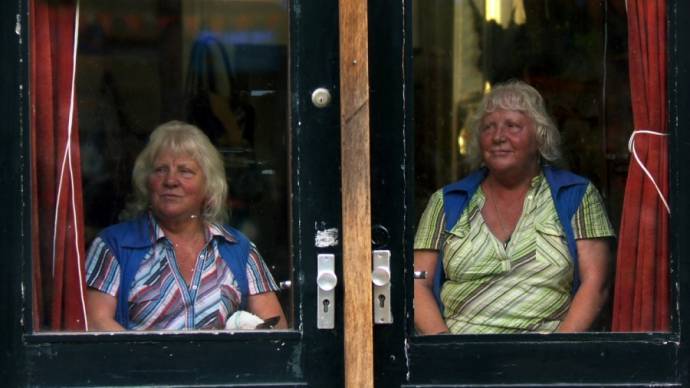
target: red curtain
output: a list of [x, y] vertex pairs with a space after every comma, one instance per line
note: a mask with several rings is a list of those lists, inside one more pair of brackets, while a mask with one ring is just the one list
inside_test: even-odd
[[[668, 225], [669, 215], [651, 179], [646, 176], [635, 159], [631, 157], [627, 180], [619, 238], [614, 296], [612, 327], [614, 331], [669, 331], [670, 319]], [[628, 0], [629, 65], [633, 115], [635, 130], [667, 133], [666, 34], [666, 0]], [[668, 179], [667, 137], [641, 133], [635, 137], [635, 149], [640, 160], [656, 182], [664, 198], [668, 198]]]
[[83, 296], [84, 258], [83, 235], [83, 213], [79, 143], [75, 108], [72, 112], [73, 122], [70, 129], [70, 114], [72, 103], [75, 5], [68, 2], [48, 2], [41, 0], [31, 0], [30, 5], [30, 65], [32, 202], [33, 294], [34, 330], [83, 330], [85, 326]]

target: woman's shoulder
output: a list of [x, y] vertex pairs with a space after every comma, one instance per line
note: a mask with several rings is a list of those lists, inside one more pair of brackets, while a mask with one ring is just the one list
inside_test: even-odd
[[254, 245], [250, 239], [243, 233], [238, 229], [228, 224], [224, 223], [210, 223], [209, 225], [213, 234], [218, 234], [222, 236], [224, 241], [228, 241], [232, 243], [236, 242], [242, 244], [246, 244], [250, 247], [253, 247]]
[[152, 229], [150, 221], [147, 215], [140, 215], [138, 217], [108, 226], [99, 233], [98, 237], [107, 243], [112, 246], [142, 247], [151, 245], [152, 241]]
[[562, 186], [577, 185], [587, 185], [591, 182], [585, 177], [577, 174], [569, 170], [553, 166], [547, 165], [542, 168], [543, 173], [547, 180], [550, 185]]
[[449, 184], [445, 186], [441, 189], [443, 193], [458, 192], [464, 192], [472, 194], [485, 178], [487, 174], [487, 170], [484, 168], [480, 168], [480, 169], [472, 171], [459, 180]]

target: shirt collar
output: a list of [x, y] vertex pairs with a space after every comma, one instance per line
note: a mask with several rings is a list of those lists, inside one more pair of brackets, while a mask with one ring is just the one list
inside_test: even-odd
[[545, 178], [542, 170], [540, 170], [539, 174], [538, 174], [531, 179], [530, 185], [530, 189], [534, 190], [539, 188]]
[[238, 240], [232, 233], [220, 224], [214, 223], [208, 223], [208, 228], [207, 235], [213, 238], [221, 238], [226, 240], [232, 243], [236, 243]]

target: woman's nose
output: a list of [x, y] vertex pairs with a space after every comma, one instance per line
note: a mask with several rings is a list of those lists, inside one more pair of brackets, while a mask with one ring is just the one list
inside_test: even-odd
[[172, 186], [172, 187], [176, 186], [179, 182], [175, 173], [173, 172], [172, 172], [165, 175], [163, 183], [164, 185], [169, 187]]
[[493, 141], [497, 142], [501, 142], [505, 139], [504, 135], [505, 127], [501, 125], [497, 126], [496, 126], [493, 132], [493, 136], [492, 137]]

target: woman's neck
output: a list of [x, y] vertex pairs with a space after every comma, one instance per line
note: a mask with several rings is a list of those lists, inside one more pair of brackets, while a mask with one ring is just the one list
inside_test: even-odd
[[511, 192], [520, 191], [518, 192], [526, 191], [531, 185], [531, 183], [535, 175], [522, 177], [493, 175], [489, 174], [485, 180], [484, 184], [490, 186], [493, 191], [498, 192]]
[[167, 220], [157, 219], [157, 221], [166, 236], [187, 237], [195, 236], [202, 232], [203, 235], [203, 227], [204, 223], [200, 217], [196, 216], [183, 219]]

